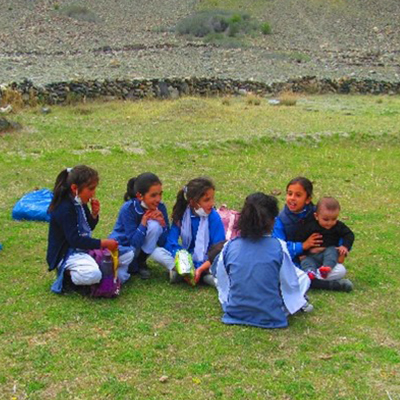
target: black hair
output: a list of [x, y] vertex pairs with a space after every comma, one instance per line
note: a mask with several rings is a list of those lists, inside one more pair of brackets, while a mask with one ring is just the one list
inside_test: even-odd
[[127, 201], [131, 199], [136, 198], [136, 194], [139, 193], [142, 195], [144, 195], [149, 191], [151, 186], [159, 184], [162, 185], [161, 181], [155, 174], [148, 172], [140, 174], [136, 177], [130, 179], [127, 184], [127, 191], [124, 196], [124, 200]]
[[288, 190], [289, 186], [290, 186], [297, 183], [301, 185], [306, 192], [308, 197], [308, 198], [312, 198], [313, 194], [313, 183], [307, 178], [300, 176], [298, 176], [290, 181], [287, 185], [286, 187], [286, 191]]
[[334, 211], [339, 210], [341, 209], [340, 204], [335, 198], [331, 197], [322, 197], [318, 202], [316, 206], [316, 210], [317, 214], [321, 209], [322, 208], [324, 208], [330, 211]]
[[79, 191], [83, 188], [89, 186], [93, 183], [99, 183], [99, 176], [97, 171], [85, 165], [79, 165], [72, 168], [71, 170], [65, 169], [60, 172], [56, 179], [53, 191], [54, 196], [49, 206], [48, 211], [49, 212], [53, 211], [61, 202], [65, 198], [70, 194], [70, 189], [72, 184], [77, 185]]
[[220, 253], [222, 251], [224, 244], [228, 241], [224, 240], [216, 243], [210, 247], [207, 254], [208, 256], [208, 261], [210, 261], [210, 263], [213, 263], [215, 259]]
[[248, 196], [246, 199], [237, 224], [241, 237], [255, 239], [259, 239], [265, 234], [269, 234], [272, 230], [275, 218], [279, 212], [277, 199], [273, 196], [264, 194], [265, 193], [257, 192]]
[[173, 208], [172, 219], [174, 223], [179, 224], [188, 205], [190, 200], [198, 202], [203, 195], [210, 189], [215, 190], [215, 186], [211, 179], [206, 177], [200, 177], [191, 180], [187, 184], [183, 189], [179, 190], [177, 196], [175, 204]]

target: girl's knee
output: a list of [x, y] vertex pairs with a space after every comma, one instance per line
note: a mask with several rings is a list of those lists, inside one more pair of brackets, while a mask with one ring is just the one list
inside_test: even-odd
[[99, 283], [102, 278], [102, 274], [100, 270], [97, 266], [92, 266], [94, 267], [82, 269], [84, 268], [78, 268], [75, 270], [70, 270], [72, 282], [76, 285], [90, 285], [94, 284]]

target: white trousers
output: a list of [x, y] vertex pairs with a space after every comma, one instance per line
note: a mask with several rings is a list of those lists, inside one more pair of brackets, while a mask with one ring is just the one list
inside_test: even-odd
[[132, 250], [124, 254], [119, 256], [119, 263], [117, 273], [118, 273], [118, 277], [121, 282], [121, 284], [125, 283], [130, 277], [131, 276], [128, 272], [129, 265], [130, 265], [133, 260], [135, 252]]
[[334, 268], [332, 270], [328, 275], [327, 278], [322, 278], [318, 270], [317, 270], [316, 274], [316, 278], [319, 279], [327, 280], [328, 281], [343, 279], [347, 272], [346, 269], [343, 264], [336, 264]]
[[151, 253], [150, 258], [163, 266], [169, 270], [172, 270], [175, 266], [175, 262], [174, 258], [171, 254], [170, 252], [163, 248], [158, 247]]
[[[146, 254], [152, 254], [157, 248], [157, 242], [163, 231], [163, 229], [157, 221], [153, 220], [149, 220], [147, 223], [147, 230], [145, 239], [143, 244], [141, 248]], [[118, 277], [123, 285], [130, 277], [132, 275], [128, 272], [129, 266], [132, 262], [136, 254], [135, 248], [131, 250], [124, 254], [119, 256]]]
[[71, 278], [72, 282], [76, 285], [90, 285], [98, 283], [102, 279], [102, 274], [97, 263], [91, 256], [86, 253], [75, 253], [68, 257], [66, 264], [66, 270], [70, 271]]

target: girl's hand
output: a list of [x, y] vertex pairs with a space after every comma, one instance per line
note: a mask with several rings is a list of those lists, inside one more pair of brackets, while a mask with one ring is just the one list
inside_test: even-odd
[[106, 248], [111, 251], [114, 251], [118, 249], [118, 243], [116, 240], [112, 239], [102, 239], [101, 242], [101, 246], [102, 248]]
[[100, 210], [100, 203], [98, 199], [94, 198], [92, 198], [90, 202], [91, 205], [92, 215], [95, 219], [98, 217]]
[[165, 227], [166, 225], [164, 218], [164, 217], [161, 211], [157, 210], [153, 212], [153, 219], [159, 222], [162, 227]]
[[304, 242], [303, 243], [303, 250], [306, 251], [313, 247], [318, 247], [322, 244], [323, 240], [322, 239], [322, 235], [318, 233], [314, 233], [309, 236], [309, 238]]
[[210, 268], [211, 264], [209, 261], [205, 261], [200, 267], [196, 269], [195, 274], [195, 280], [196, 284], [200, 281], [202, 274]]
[[[152, 211], [148, 210], [144, 215], [142, 218], [142, 223], [145, 227], [147, 225], [147, 221], [150, 220], [155, 220], [159, 222], [162, 227], [165, 227], [166, 225], [162, 212], [158, 210]], [[145, 219], [145, 224], [143, 223], [143, 219]]]

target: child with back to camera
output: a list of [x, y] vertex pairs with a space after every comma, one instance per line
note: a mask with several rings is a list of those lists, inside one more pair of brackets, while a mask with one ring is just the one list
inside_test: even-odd
[[327, 278], [337, 263], [339, 256], [347, 256], [354, 242], [354, 233], [344, 223], [338, 220], [340, 209], [340, 205], [338, 201], [332, 197], [323, 197], [317, 204], [314, 215], [315, 219], [305, 224], [303, 235], [308, 238], [311, 234], [318, 233], [322, 235], [322, 242], [319, 246], [310, 248], [306, 254], [305, 258], [301, 260], [301, 266], [304, 271], [308, 272], [311, 279], [316, 277]]
[[[99, 179], [97, 171], [84, 165], [79, 165], [72, 168], [64, 169], [57, 177], [54, 189], [54, 197], [49, 207], [50, 219], [48, 239], [47, 260], [50, 270], [57, 269], [57, 278], [52, 287], [52, 292], [61, 293], [63, 289], [64, 275], [67, 270], [74, 285], [91, 285], [100, 282], [102, 274], [96, 261], [88, 254], [88, 250], [104, 248], [114, 252], [118, 247], [118, 241], [111, 239], [98, 239], [92, 238], [92, 231], [96, 226], [99, 220], [100, 204], [98, 200], [94, 198]], [[87, 207], [90, 202], [91, 210]]]
[[[304, 276], [306, 284], [302, 285], [299, 279], [297, 269], [291, 260], [285, 242], [271, 236], [274, 219], [278, 214], [278, 206], [276, 198], [262, 193], [255, 193], [247, 196], [237, 224], [241, 235], [227, 242], [213, 263], [213, 271], [216, 275], [219, 298], [223, 312], [222, 322], [229, 324], [238, 324], [251, 325], [264, 328], [282, 328], [288, 325], [287, 316], [301, 310], [309, 312], [314, 308], [306, 301], [305, 294], [309, 287], [310, 281], [305, 273], [300, 271]], [[219, 243], [214, 247], [217, 253], [223, 243]]]
[[[313, 185], [311, 181], [304, 177], [296, 177], [287, 184], [286, 191], [286, 202], [285, 206], [276, 219], [273, 231], [273, 235], [278, 238], [286, 241], [288, 249], [294, 263], [300, 268], [300, 257], [310, 249], [321, 245], [323, 241], [321, 233], [315, 232], [306, 237], [304, 234], [304, 227], [315, 219], [314, 215], [315, 207], [312, 202], [313, 190]], [[326, 279], [319, 279], [319, 276], [312, 280], [311, 288], [350, 292], [353, 288], [353, 283], [348, 279], [343, 279], [346, 274], [346, 269], [342, 264], [338, 263], [332, 269]]]
[[126, 282], [130, 277], [132, 273], [138, 273], [142, 280], [150, 278], [150, 271], [147, 266], [146, 260], [154, 251], [157, 247], [165, 244], [169, 229], [169, 223], [166, 206], [162, 201], [162, 183], [156, 174], [147, 172], [129, 180], [127, 186], [127, 191], [124, 197], [125, 202], [121, 208], [112, 233], [109, 237], [119, 241], [119, 259], [118, 276], [122, 283]]
[[173, 208], [172, 219], [173, 223], [164, 249], [160, 248], [155, 251], [153, 258], [161, 264], [165, 266], [170, 272], [170, 282], [175, 283], [180, 280], [175, 268], [174, 257], [179, 250], [186, 249], [192, 256], [195, 269], [195, 280], [197, 284], [201, 280], [205, 283], [211, 286], [215, 286], [214, 278], [209, 272], [211, 264], [208, 259], [207, 252], [211, 246], [221, 241], [225, 240], [225, 233], [221, 218], [214, 208], [215, 200], [215, 187], [213, 183], [210, 179], [203, 177], [193, 179], [178, 192], [176, 202]]

